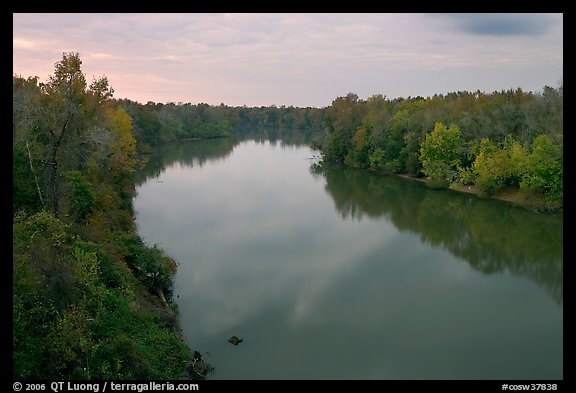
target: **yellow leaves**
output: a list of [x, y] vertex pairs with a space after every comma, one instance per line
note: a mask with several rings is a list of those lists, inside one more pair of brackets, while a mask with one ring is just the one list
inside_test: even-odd
[[120, 132], [127, 133], [131, 134], [132, 126], [132, 122], [130, 116], [120, 107], [114, 107], [116, 108], [109, 109], [106, 114], [111, 130], [116, 130]]
[[352, 137], [352, 144], [353, 144], [356, 151], [358, 151], [362, 150], [367, 143], [367, 132], [365, 128], [358, 128], [354, 135]]
[[107, 110], [105, 114], [108, 128], [112, 136], [108, 141], [107, 147], [110, 151], [109, 154], [110, 160], [108, 169], [114, 174], [121, 172], [125, 172], [130, 173], [134, 172], [138, 161], [136, 157], [136, 141], [132, 134], [132, 121], [129, 115], [120, 107], [115, 107]]

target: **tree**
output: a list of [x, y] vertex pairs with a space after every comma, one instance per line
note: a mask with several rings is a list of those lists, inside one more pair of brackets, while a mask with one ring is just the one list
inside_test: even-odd
[[108, 148], [112, 154], [110, 168], [113, 171], [119, 173], [133, 173], [138, 162], [136, 158], [136, 141], [132, 134], [132, 121], [129, 115], [121, 108], [117, 107], [106, 112], [109, 128], [113, 136], [108, 144]]
[[326, 159], [330, 161], [340, 162], [344, 162], [351, 147], [351, 139], [360, 124], [363, 115], [361, 105], [358, 99], [358, 95], [353, 93], [349, 93], [344, 97], [339, 97], [332, 102], [332, 105], [325, 110], [324, 119], [328, 136], [328, 145], [324, 152]]
[[113, 97], [114, 90], [109, 84], [108, 78], [106, 76], [102, 76], [99, 78], [94, 80], [90, 85], [90, 90], [97, 100], [99, 104], [103, 103], [107, 100]]
[[448, 128], [441, 122], [437, 122], [432, 132], [426, 135], [426, 137], [420, 148], [420, 160], [423, 166], [422, 172], [430, 179], [443, 183], [447, 181], [449, 182], [453, 180], [460, 164], [460, 151], [462, 143], [460, 130], [457, 125], [453, 124]]
[[351, 147], [345, 160], [345, 163], [351, 166], [361, 167], [364, 168], [369, 166], [369, 160], [368, 160], [370, 145], [368, 139], [368, 131], [363, 127], [359, 127], [354, 134], [351, 139]]
[[483, 191], [490, 194], [502, 188], [511, 176], [513, 172], [512, 163], [508, 156], [506, 149], [500, 147], [487, 138], [482, 138], [480, 145], [480, 151], [473, 164], [473, 168], [476, 175], [476, 185]]
[[46, 188], [48, 207], [58, 218], [60, 194], [60, 149], [66, 136], [81, 127], [82, 120], [82, 107], [86, 85], [86, 81], [81, 69], [82, 62], [78, 53], [64, 53], [61, 61], [56, 63], [54, 75], [50, 76], [48, 84], [42, 84], [42, 113], [41, 128], [48, 136], [48, 145], [46, 175]]
[[35, 113], [40, 109], [40, 88], [37, 77], [22, 78], [14, 75], [13, 80], [13, 185], [13, 202], [15, 210], [25, 208], [35, 211], [43, 207], [44, 203], [42, 188], [40, 184], [39, 175], [43, 172], [45, 164], [41, 158], [45, 143], [42, 140]]
[[508, 182], [518, 188], [522, 180], [525, 175], [528, 165], [529, 158], [528, 153], [524, 147], [512, 136], [508, 136], [505, 142], [505, 146], [507, 153], [511, 166], [510, 178]]
[[549, 200], [561, 203], [563, 202], [563, 153], [562, 138], [556, 144], [550, 136], [544, 134], [535, 138], [531, 146], [531, 150], [529, 155], [526, 173], [520, 184], [521, 190], [528, 190], [532, 192], [542, 192], [546, 194]]
[[91, 185], [87, 179], [78, 171], [70, 171], [66, 173], [66, 181], [67, 185], [70, 190], [70, 213], [76, 222], [83, 222], [91, 211], [94, 205], [95, 199], [94, 195], [91, 189]]
[[[66, 184], [65, 172], [78, 170], [84, 171], [93, 151], [98, 149], [103, 140], [108, 140], [105, 134], [109, 131], [103, 126], [106, 116], [105, 108], [111, 111], [109, 103], [114, 91], [109, 85], [108, 79], [104, 76], [94, 80], [88, 89], [85, 77], [81, 69], [82, 61], [78, 53], [63, 53], [62, 59], [56, 63], [54, 72], [45, 84], [41, 83], [35, 88], [38, 79], [29, 80], [15, 79], [14, 110], [14, 135], [16, 156], [22, 162], [27, 155], [31, 178], [38, 179], [37, 174], [44, 170], [43, 188], [40, 181], [35, 181], [39, 201], [58, 218], [61, 205], [67, 202], [61, 190]], [[119, 123], [111, 120], [113, 131], [120, 135], [117, 139], [125, 157], [135, 153], [135, 148], [129, 146], [131, 142], [125, 135], [126, 117]], [[18, 176], [19, 182], [25, 172], [20, 165]], [[24, 182], [16, 183], [20, 187], [24, 187]]]

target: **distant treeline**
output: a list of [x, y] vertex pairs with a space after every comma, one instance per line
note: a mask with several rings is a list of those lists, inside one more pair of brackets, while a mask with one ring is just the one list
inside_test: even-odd
[[549, 208], [560, 208], [563, 203], [563, 84], [556, 88], [544, 86], [541, 93], [525, 92], [521, 89], [496, 91], [491, 93], [462, 91], [428, 97], [414, 97], [389, 99], [382, 95], [375, 95], [363, 101], [353, 92], [336, 99], [326, 108], [264, 107], [231, 107], [224, 105], [159, 103], [149, 102], [145, 105], [127, 100], [119, 100], [118, 104], [129, 114], [133, 121], [134, 134], [141, 151], [148, 151], [161, 144], [181, 139], [229, 136], [244, 137], [268, 132], [281, 137], [294, 134], [305, 135], [305, 140], [313, 140], [313, 146], [321, 150], [326, 161], [339, 162], [350, 166], [419, 177], [426, 176], [435, 186], [456, 188], [464, 186], [474, 186], [488, 196], [507, 187], [518, 190], [523, 198], [541, 197]]
[[138, 235], [131, 203], [135, 190], [135, 172], [144, 165], [147, 154], [165, 143], [186, 139], [220, 137], [289, 139], [293, 142], [314, 140], [313, 145], [321, 149], [325, 160], [343, 163], [355, 167], [410, 174], [453, 184], [473, 184], [491, 193], [507, 185], [529, 193], [541, 193], [557, 205], [562, 205], [562, 115], [563, 101], [562, 88], [545, 87], [542, 94], [525, 93], [520, 90], [496, 92], [490, 94], [461, 92], [440, 96], [388, 100], [380, 94], [362, 101], [354, 94], [336, 98], [328, 108], [211, 106], [207, 104], [141, 103], [113, 98], [114, 91], [105, 75], [87, 83], [79, 53], [64, 53], [47, 82], [41, 84], [38, 77], [13, 76], [13, 378], [18, 379], [178, 379], [193, 360], [192, 351], [179, 335], [178, 318], [171, 286], [178, 264], [156, 246], [147, 246]]
[[150, 102], [143, 104], [124, 99], [117, 102], [132, 117], [134, 135], [141, 151], [151, 151], [158, 145], [183, 139], [198, 138], [227, 137], [231, 136], [245, 138], [251, 135], [259, 135], [268, 131], [278, 136], [297, 134], [301, 135], [306, 134], [311, 135], [322, 130], [323, 110], [318, 108], [274, 107], [230, 107], [225, 105], [213, 106], [203, 103], [195, 105], [188, 103], [166, 103], [168, 104]]
[[525, 92], [520, 89], [495, 92], [488, 94], [480, 92], [457, 92], [429, 97], [402, 98], [391, 100], [382, 95], [375, 95], [362, 101], [353, 93], [337, 98], [323, 111], [324, 131], [315, 142], [315, 146], [321, 149], [325, 160], [342, 163], [354, 167], [426, 177], [435, 185], [455, 188], [472, 184], [488, 195], [508, 186], [519, 190], [524, 197], [543, 196], [551, 207], [557, 208], [563, 204], [563, 86], [556, 88], [545, 86], [540, 94]]

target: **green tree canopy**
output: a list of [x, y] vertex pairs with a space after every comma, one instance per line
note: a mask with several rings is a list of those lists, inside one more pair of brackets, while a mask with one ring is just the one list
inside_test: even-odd
[[426, 135], [426, 137], [420, 148], [420, 160], [423, 167], [422, 171], [429, 179], [439, 181], [452, 181], [455, 175], [457, 167], [460, 165], [460, 151], [462, 144], [460, 128], [456, 124], [451, 124], [448, 128], [441, 122], [437, 122], [432, 132]]

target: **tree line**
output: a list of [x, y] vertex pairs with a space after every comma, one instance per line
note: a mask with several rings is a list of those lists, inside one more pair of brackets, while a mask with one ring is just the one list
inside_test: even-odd
[[375, 95], [362, 101], [354, 92], [335, 99], [324, 111], [324, 132], [319, 135], [313, 145], [322, 151], [325, 161], [342, 163], [348, 166], [427, 178], [433, 186], [459, 188], [472, 185], [488, 196], [506, 188], [517, 190], [523, 198], [542, 197], [548, 208], [561, 208], [563, 201], [563, 84], [557, 88], [545, 86], [541, 93], [524, 92], [521, 88], [490, 93], [463, 91], [429, 97], [399, 98], [391, 100], [382, 95]]
[[248, 107], [244, 106], [232, 107], [221, 104], [217, 106], [212, 106], [205, 103], [201, 103], [194, 105], [190, 103], [156, 103], [151, 101], [145, 104], [141, 104], [127, 99], [118, 100], [118, 104], [129, 114], [133, 121], [134, 136], [138, 140], [140, 150], [144, 152], [154, 150], [158, 145], [185, 139], [224, 137], [233, 137], [246, 138], [256, 134], [260, 135], [264, 132], [269, 132], [273, 138], [291, 137], [295, 132], [300, 135], [304, 133], [309, 136], [322, 129], [323, 111], [318, 108], [297, 108], [292, 106]]

